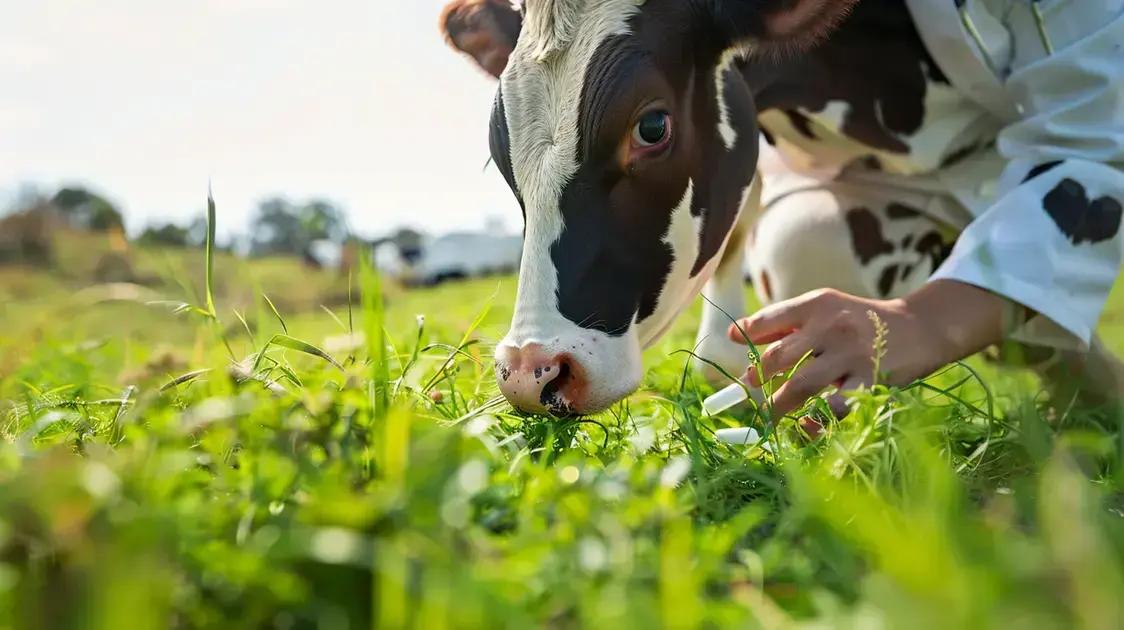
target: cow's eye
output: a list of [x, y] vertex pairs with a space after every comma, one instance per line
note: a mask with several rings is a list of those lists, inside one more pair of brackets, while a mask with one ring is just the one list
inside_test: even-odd
[[671, 115], [664, 111], [656, 110], [643, 114], [636, 123], [632, 132], [632, 140], [634, 147], [643, 149], [661, 146], [669, 140], [671, 133]]

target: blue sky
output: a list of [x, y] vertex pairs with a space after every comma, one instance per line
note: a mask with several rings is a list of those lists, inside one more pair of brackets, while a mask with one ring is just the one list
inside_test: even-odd
[[185, 219], [200, 211], [210, 179], [219, 205], [221, 232], [243, 229], [258, 199], [278, 193], [298, 199], [318, 195], [340, 203], [359, 232], [373, 234], [406, 224], [438, 231], [481, 227], [488, 215], [500, 215], [513, 230], [521, 225], [518, 209], [496, 170], [481, 171], [487, 157], [487, 124], [494, 82], [445, 47], [435, 27], [442, 0], [191, 0], [37, 0], [0, 3], [0, 208], [28, 181], [49, 187], [70, 181], [90, 185], [121, 206], [132, 231], [154, 221]]

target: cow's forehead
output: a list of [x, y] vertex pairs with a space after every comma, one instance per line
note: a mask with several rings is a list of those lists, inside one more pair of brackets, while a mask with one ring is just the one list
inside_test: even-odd
[[585, 80], [599, 47], [610, 37], [629, 34], [629, 19], [640, 10], [645, 0], [528, 0], [522, 34], [501, 83], [509, 134], [513, 174], [529, 212], [556, 205], [562, 189], [578, 169], [577, 151], [580, 141], [580, 103]]

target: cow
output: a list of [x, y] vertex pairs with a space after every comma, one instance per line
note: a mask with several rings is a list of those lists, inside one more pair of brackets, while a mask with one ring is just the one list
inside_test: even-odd
[[[495, 353], [498, 387], [516, 409], [580, 415], [602, 410], [636, 390], [642, 377], [641, 351], [659, 339], [700, 292], [706, 299], [696, 352], [721, 373], [745, 373], [748, 353], [740, 340], [772, 345], [745, 379], [753, 387], [811, 356], [812, 361], [773, 397], [779, 412], [789, 411], [828, 386], [848, 390], [872, 382], [871, 341], [883, 323], [892, 349], [881, 366], [899, 385], [1008, 338], [1058, 349], [1082, 371], [1101, 378], [1104, 391], [1119, 391], [1122, 371], [1095, 341], [1091, 331], [1120, 265], [1123, 176], [1110, 165], [1124, 162], [1124, 132], [1114, 114], [1124, 101], [1118, 41], [1124, 30], [1122, 8], [1071, 9], [1045, 19], [1036, 3], [1008, 11], [1012, 45], [990, 46], [1009, 27], [977, 4], [936, 0], [531, 0], [518, 10], [489, 2], [487, 12], [520, 16], [521, 32], [510, 51], [502, 31], [491, 27], [500, 56], [473, 55], [490, 74], [502, 74], [490, 126], [491, 156], [525, 214], [525, 243], [512, 326]], [[761, 135], [808, 168], [834, 170], [831, 175], [780, 187], [772, 200], [762, 205], [758, 142]], [[918, 25], [918, 15], [931, 15], [980, 40], [987, 75], [951, 45]], [[769, 306], [745, 320], [741, 255], [747, 242], [757, 295]], [[1111, 131], [1103, 141], [1083, 126], [1100, 122]], [[1040, 211], [1019, 215], [1028, 204]]]

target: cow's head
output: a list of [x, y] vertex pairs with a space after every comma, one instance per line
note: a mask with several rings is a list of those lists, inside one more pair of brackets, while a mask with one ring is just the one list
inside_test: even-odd
[[527, 0], [521, 36], [502, 77], [491, 124], [491, 154], [523, 208], [527, 226], [514, 319], [510, 331], [497, 349], [496, 370], [502, 392], [516, 407], [529, 411], [584, 413], [603, 409], [632, 392], [641, 379], [641, 350], [661, 336], [713, 272], [750, 189], [756, 168], [758, 137], [754, 99], [737, 61], [743, 54], [763, 54], [815, 40], [846, 12], [856, 0]]

